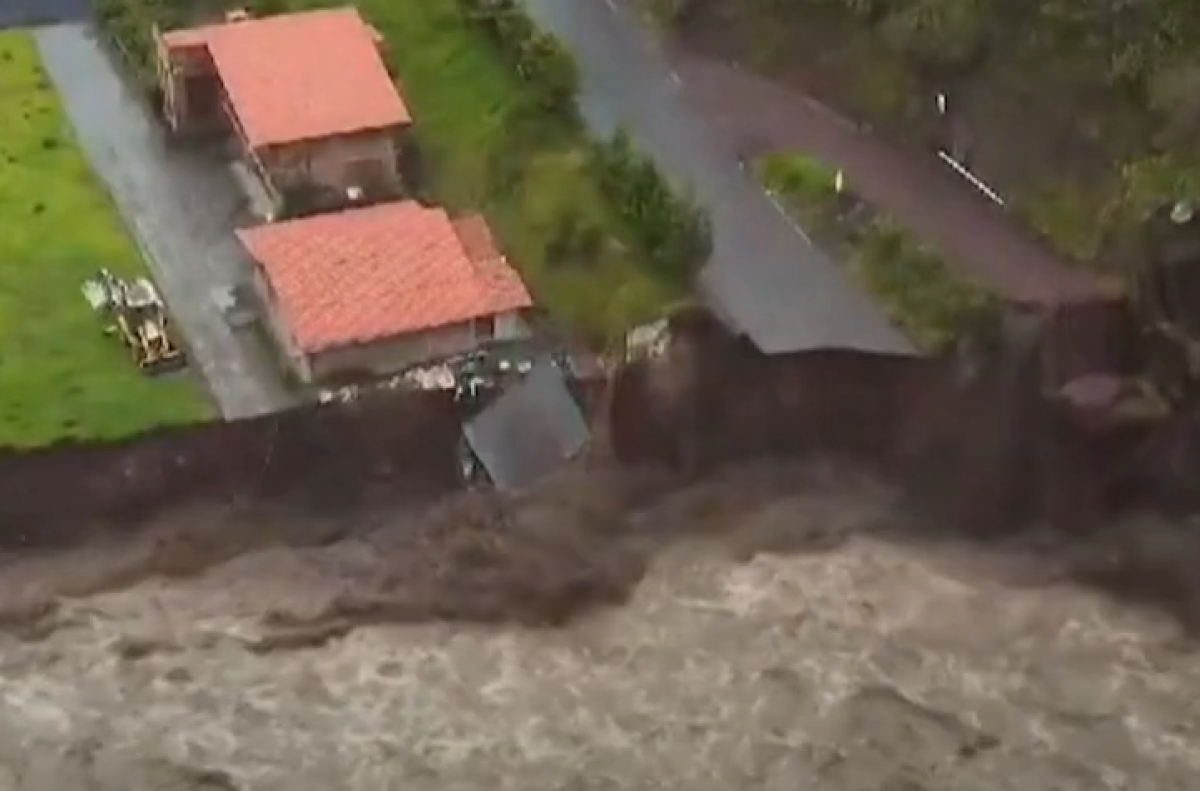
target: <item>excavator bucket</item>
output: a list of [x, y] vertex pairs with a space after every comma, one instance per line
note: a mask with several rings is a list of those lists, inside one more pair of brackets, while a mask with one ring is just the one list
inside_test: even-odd
[[186, 357], [181, 350], [170, 344], [152, 343], [141, 347], [137, 351], [139, 369], [147, 375], [161, 375], [182, 369], [187, 363]]
[[172, 341], [168, 334], [165, 317], [161, 312], [155, 312], [145, 317], [139, 329], [137, 350], [139, 368], [148, 375], [158, 375], [178, 370], [186, 365], [186, 357]]

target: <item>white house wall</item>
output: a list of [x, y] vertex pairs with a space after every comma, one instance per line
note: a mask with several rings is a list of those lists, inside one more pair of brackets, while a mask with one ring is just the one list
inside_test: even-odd
[[496, 319], [495, 332], [497, 340], [520, 340], [530, 337], [531, 331], [528, 325], [518, 312], [510, 312], [497, 315]]

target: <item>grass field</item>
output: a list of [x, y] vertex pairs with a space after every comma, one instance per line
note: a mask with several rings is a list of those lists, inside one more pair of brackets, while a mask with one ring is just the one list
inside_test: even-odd
[[205, 416], [209, 409], [192, 380], [145, 380], [116, 341], [103, 335], [101, 326], [82, 297], [79, 285], [101, 265], [123, 273], [138, 273], [144, 266], [118, 215], [75, 144], [69, 124], [42, 69], [33, 40], [27, 33], [0, 33], [0, 403], [0, 446], [45, 444], [62, 438], [120, 437], [158, 424], [187, 421]]
[[[603, 200], [591, 172], [587, 172], [584, 133], [567, 122], [530, 107], [531, 93], [478, 32], [463, 25], [455, 0], [360, 0], [357, 5], [384, 36], [413, 115], [435, 200], [460, 211], [483, 209], [494, 224], [509, 256], [528, 281], [539, 303], [564, 323], [592, 335], [608, 337], [632, 323], [653, 317], [663, 306], [679, 298], [681, 286], [665, 283], [648, 272], [631, 245], [622, 242], [621, 224]], [[561, 256], [553, 251], [565, 225], [598, 243], [583, 255]], [[297, 8], [331, 4], [323, 0], [289, 0], [288, 7]]]

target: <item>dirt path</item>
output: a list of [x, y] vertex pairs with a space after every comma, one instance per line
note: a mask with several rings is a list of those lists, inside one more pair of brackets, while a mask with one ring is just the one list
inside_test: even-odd
[[1016, 301], [1075, 300], [1097, 293], [1098, 283], [1031, 237], [990, 200], [930, 154], [897, 148], [811, 99], [741, 69], [675, 49], [670, 56], [686, 100], [724, 138], [728, 146], [747, 159], [770, 153], [794, 151], [812, 154], [843, 169], [850, 185], [868, 200], [879, 205], [980, 280]]

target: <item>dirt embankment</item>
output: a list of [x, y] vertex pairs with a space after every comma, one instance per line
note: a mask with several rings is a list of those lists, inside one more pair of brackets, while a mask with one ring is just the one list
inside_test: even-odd
[[73, 544], [103, 532], [132, 532], [163, 510], [180, 511], [196, 504], [237, 508], [266, 504], [293, 507], [301, 512], [348, 510], [381, 493], [399, 500], [418, 500], [446, 493], [455, 487], [458, 477], [456, 450], [460, 431], [459, 416], [449, 396], [436, 393], [381, 392], [347, 405], [307, 407], [251, 420], [165, 429], [116, 443], [68, 444], [30, 451], [0, 452], [0, 549]]
[[[485, 492], [447, 496], [456, 489], [459, 416], [447, 398], [431, 394], [381, 393], [352, 404], [308, 409], [257, 420], [163, 432], [118, 445], [61, 448], [0, 456], [0, 564], [4, 581], [0, 629], [37, 632], [55, 622], [56, 599], [125, 587], [148, 577], [191, 577], [243, 553], [277, 551], [335, 593], [265, 618], [260, 651], [318, 643], [365, 622], [439, 619], [557, 624], [598, 605], [623, 601], [660, 547], [706, 532], [712, 514], [723, 514], [722, 541], [754, 503], [800, 491], [838, 489], [855, 477], [890, 479], [884, 521], [868, 528], [902, 540], [963, 537], [1016, 558], [1060, 561], [1052, 574], [1088, 580], [1123, 595], [1165, 604], [1189, 619], [1200, 615], [1188, 562], [1200, 554], [1195, 536], [1184, 523], [1109, 527], [1103, 468], [1115, 455], [1069, 434], [1041, 402], [1036, 349], [1023, 349], [973, 372], [959, 360], [909, 360], [839, 352], [766, 358], [704, 319], [679, 328], [680, 352], [626, 369], [605, 395], [616, 465], [593, 454], [537, 490], [516, 499]], [[766, 535], [756, 535], [745, 553], [842, 540], [809, 532], [782, 518]], [[663, 518], [662, 499], [683, 488], [704, 485], [704, 508]], [[791, 458], [839, 470], [832, 476], [797, 475]], [[1051, 509], [1056, 529], [1026, 528]], [[28, 552], [30, 546], [56, 547], [53, 553]]]
[[1087, 489], [1086, 482], [1106, 480], [1090, 459], [1096, 446], [1087, 438], [1071, 434], [1043, 400], [1040, 385], [1040, 348], [1037, 338], [977, 364], [963, 357], [943, 360], [903, 358], [836, 350], [767, 357], [700, 316], [677, 323], [671, 354], [624, 369], [614, 387], [612, 431], [615, 450], [624, 461], [667, 459], [691, 469], [710, 468], [741, 460], [775, 456], [848, 457], [863, 468], [896, 480], [942, 515], [996, 528], [1009, 528], [1039, 514], [1066, 491], [1085, 519], [1098, 516], [1104, 486]]

